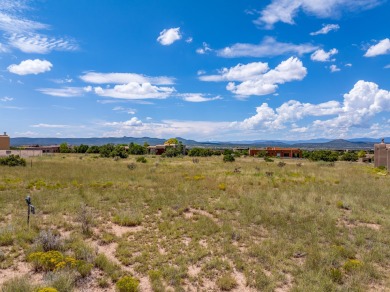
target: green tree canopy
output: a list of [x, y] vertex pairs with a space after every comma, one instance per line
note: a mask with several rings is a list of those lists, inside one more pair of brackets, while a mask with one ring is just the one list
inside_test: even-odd
[[171, 138], [169, 139], [164, 142], [164, 145], [171, 144], [179, 144], [179, 142], [177, 138]]
[[61, 143], [60, 146], [60, 153], [69, 153], [71, 152], [71, 148], [69, 147], [67, 143]]

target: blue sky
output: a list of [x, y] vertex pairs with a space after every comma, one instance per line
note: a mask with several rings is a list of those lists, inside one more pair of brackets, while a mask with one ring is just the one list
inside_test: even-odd
[[131, 1], [45, 0], [0, 0], [0, 130], [8, 132], [12, 137], [98, 137], [116, 136], [169, 138], [177, 136], [200, 141], [213, 141], [275, 139], [293, 140], [319, 138], [390, 137], [390, 0], [261, 0], [163, 1], [135, 0]]

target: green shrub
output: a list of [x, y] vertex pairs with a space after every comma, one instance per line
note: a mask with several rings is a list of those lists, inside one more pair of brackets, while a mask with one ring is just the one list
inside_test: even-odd
[[62, 251], [64, 247], [64, 243], [61, 239], [59, 235], [54, 235], [51, 230], [42, 230], [36, 238], [35, 237], [34, 244], [34, 249], [37, 251], [42, 251], [46, 252], [52, 250]]
[[139, 157], [136, 159], [137, 162], [142, 163], [146, 163], [147, 161], [147, 159], [143, 156]]
[[6, 257], [3, 251], [1, 249], [0, 252], [0, 262], [4, 261], [6, 258]]
[[352, 271], [360, 269], [363, 265], [363, 262], [360, 261], [356, 259], [350, 259], [346, 261], [343, 266], [344, 270], [348, 272], [352, 272]]
[[341, 269], [335, 268], [331, 268], [329, 272], [330, 278], [331, 278], [333, 282], [340, 284], [342, 283], [342, 279], [343, 275], [341, 271], [339, 270]]
[[226, 190], [226, 186], [225, 183], [221, 183], [218, 185], [218, 189], [224, 191]]
[[59, 271], [47, 273], [45, 277], [46, 282], [49, 283], [50, 287], [52, 287], [56, 289], [60, 292], [66, 292], [73, 291], [76, 281], [77, 278], [75, 272], [76, 271], [64, 269]]
[[93, 264], [88, 263], [84, 261], [78, 261], [77, 267], [76, 268], [79, 273], [83, 278], [91, 274], [91, 271], [93, 267]]
[[162, 278], [162, 274], [160, 271], [156, 270], [152, 270], [148, 272], [149, 277], [152, 287], [153, 291], [165, 291], [165, 288], [161, 279]]
[[63, 255], [60, 251], [49, 251], [47, 252], [37, 252], [33, 253], [28, 256], [28, 261], [32, 262], [35, 270], [52, 271], [58, 271], [65, 268], [77, 270], [82, 277], [88, 276], [91, 272], [93, 265], [88, 263], [83, 260], [76, 260], [75, 258]]
[[57, 251], [50, 251], [46, 252], [36, 252], [32, 253], [27, 257], [28, 261], [32, 262], [35, 270], [52, 271], [61, 269], [66, 267], [70, 267], [72, 268], [76, 267], [77, 261], [73, 258], [64, 256], [61, 252]]
[[82, 204], [79, 211], [77, 215], [77, 219], [81, 224], [82, 233], [88, 236], [92, 234], [92, 227], [94, 223], [92, 213], [89, 207], [84, 204]]
[[26, 166], [26, 160], [18, 155], [12, 155], [12, 154], [8, 156], [3, 158], [0, 158], [0, 165], [9, 166]]
[[344, 201], [338, 201], [336, 204], [337, 208], [346, 210], [350, 210], [351, 208], [348, 204], [343, 202]]
[[118, 280], [117, 284], [116, 282], [116, 287], [119, 292], [134, 292], [138, 291], [139, 281], [136, 279], [130, 276], [125, 276]]
[[82, 260], [90, 263], [94, 261], [96, 256], [96, 252], [94, 248], [93, 248], [83, 240], [80, 238], [74, 238], [73, 242], [69, 245], [71, 249], [74, 253], [76, 259], [78, 260]]
[[6, 228], [4, 228], [0, 229], [0, 246], [7, 246], [12, 245], [14, 241], [12, 228], [10, 227]]
[[353, 152], [347, 152], [343, 153], [340, 157], [340, 160], [345, 161], [357, 161], [358, 159], [359, 158], [357, 153]]
[[104, 278], [100, 278], [98, 281], [98, 284], [100, 288], [108, 288], [110, 286], [109, 279], [105, 277], [102, 277]]
[[121, 270], [119, 266], [112, 262], [103, 254], [98, 254], [98, 255], [95, 260], [95, 266], [106, 273], [113, 281], [117, 281], [121, 274]]
[[99, 244], [104, 245], [109, 244], [115, 241], [116, 237], [114, 234], [107, 232], [103, 232], [100, 239]]
[[226, 154], [224, 154], [223, 159], [224, 162], [234, 162], [235, 160], [234, 156], [232, 154], [228, 153]]
[[113, 222], [121, 226], [125, 226], [129, 227], [136, 226], [141, 224], [142, 220], [141, 214], [140, 214], [137, 212], [123, 212], [119, 214], [118, 214], [113, 217]]
[[127, 165], [127, 168], [131, 170], [137, 169], [136, 168], [136, 164], [135, 163], [131, 163]]
[[234, 277], [231, 276], [231, 274], [224, 274], [222, 277], [217, 280], [217, 286], [223, 291], [229, 291], [233, 289], [237, 286], [237, 283]]
[[32, 285], [30, 280], [26, 277], [16, 277], [4, 282], [4, 283], [1, 289], [1, 292], [29, 292], [34, 290], [34, 286]]

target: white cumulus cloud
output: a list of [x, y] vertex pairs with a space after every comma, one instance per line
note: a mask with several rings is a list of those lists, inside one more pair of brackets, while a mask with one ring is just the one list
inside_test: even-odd
[[132, 99], [136, 100], [143, 99], [164, 99], [170, 96], [176, 90], [172, 87], [160, 87], [153, 85], [149, 83], [143, 83], [131, 82], [126, 84], [120, 85], [116, 85], [112, 88], [95, 87], [94, 91], [97, 95], [102, 96], [123, 99]]
[[344, 95], [342, 110], [335, 118], [327, 120], [318, 120], [313, 122], [313, 127], [317, 128], [326, 133], [332, 134], [345, 135], [349, 133], [352, 128], [370, 127], [369, 120], [381, 112], [390, 112], [390, 92], [386, 90], [380, 89], [378, 85], [372, 82], [368, 82], [361, 80], [356, 83], [351, 91]]
[[119, 127], [123, 129], [134, 127], [138, 127], [143, 125], [142, 121], [140, 120], [136, 117], [132, 117], [130, 120], [122, 122], [109, 122], [102, 124], [105, 126], [115, 127]]
[[33, 60], [30, 59], [28, 60], [23, 61], [19, 64], [13, 64], [9, 66], [7, 68], [9, 72], [20, 75], [37, 74], [38, 74], [50, 71], [53, 65], [48, 61], [44, 60], [37, 59]]
[[327, 34], [332, 31], [336, 31], [340, 29], [340, 26], [337, 24], [326, 24], [328, 25], [323, 25], [323, 27], [319, 30], [315, 32], [309, 34], [313, 36], [323, 34]]
[[334, 115], [340, 113], [342, 110], [338, 101], [332, 101], [318, 104], [302, 103], [295, 100], [291, 100], [284, 103], [279, 107], [274, 110], [267, 103], [263, 103], [262, 105], [256, 108], [256, 114], [253, 116], [241, 122], [234, 123], [237, 127], [245, 129], [267, 129], [274, 130], [283, 129], [295, 122], [299, 121], [308, 116], [321, 116]]
[[330, 66], [330, 70], [332, 73], [341, 71], [341, 69], [336, 66], [338, 65], [334, 65], [334, 64]]
[[227, 58], [246, 57], [269, 57], [290, 54], [294, 54], [301, 55], [315, 51], [319, 47], [308, 44], [297, 44], [278, 42], [275, 38], [271, 37], [265, 37], [260, 44], [256, 44], [238, 43], [231, 46], [217, 51], [217, 55], [223, 57]]
[[338, 53], [338, 50], [334, 48], [327, 52], [322, 49], [320, 49], [314, 52], [311, 56], [311, 60], [321, 62], [325, 62], [334, 61], [334, 59], [331, 59], [332, 56]]
[[[318, 104], [304, 103], [294, 100], [287, 101], [280, 106], [274, 109], [265, 103], [256, 108], [256, 113], [252, 116], [242, 121], [238, 121], [231, 123], [230, 127], [234, 129], [238, 129], [245, 133], [266, 133], [269, 135], [280, 133], [286, 129], [292, 132], [299, 134], [305, 133], [312, 137], [319, 136], [334, 138], [341, 137], [350, 137], [356, 135], [361, 135], [361, 130], [365, 128], [367, 132], [376, 130], [376, 124], [371, 122], [376, 115], [386, 112], [390, 112], [390, 92], [379, 88], [377, 84], [360, 80], [354, 86], [348, 93], [344, 94], [342, 103], [334, 100]], [[317, 118], [312, 122], [313, 117]]]
[[[199, 77], [200, 80], [205, 81], [212, 81], [216, 82], [223, 81], [230, 81], [226, 88], [230, 91], [239, 96], [261, 95], [265, 95], [273, 93], [277, 90], [279, 84], [284, 84], [284, 83], [296, 80], [301, 80], [307, 75], [307, 70], [298, 58], [292, 57], [282, 62], [274, 69], [270, 70], [267, 63], [255, 62], [244, 65], [240, 64], [234, 67], [221, 69], [218, 75], [204, 75]], [[237, 84], [234, 82], [242, 82]]]
[[390, 52], [390, 39], [388, 38], [382, 40], [378, 43], [377, 44], [370, 47], [369, 48], [366, 52], [364, 56], [367, 57], [376, 57], [374, 56], [389, 54]]
[[259, 62], [254, 62], [247, 64], [239, 64], [234, 67], [228, 68], [224, 68], [220, 70], [218, 75], [209, 75], [201, 76], [199, 79], [203, 81], [244, 81], [255, 78], [269, 70], [269, 67], [267, 63]]
[[157, 41], [161, 44], [166, 46], [169, 45], [173, 44], [176, 41], [181, 39], [182, 37], [181, 33], [180, 32], [180, 27], [176, 27], [178, 28], [163, 29], [165, 30], [161, 31], [159, 36], [157, 39]]

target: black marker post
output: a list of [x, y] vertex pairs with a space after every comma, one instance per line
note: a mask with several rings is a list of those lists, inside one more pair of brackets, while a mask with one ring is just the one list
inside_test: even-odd
[[28, 206], [28, 215], [27, 220], [28, 228], [30, 228], [30, 211], [33, 214], [35, 214], [35, 208], [31, 203], [31, 197], [29, 196], [28, 195], [25, 199], [26, 202]]

